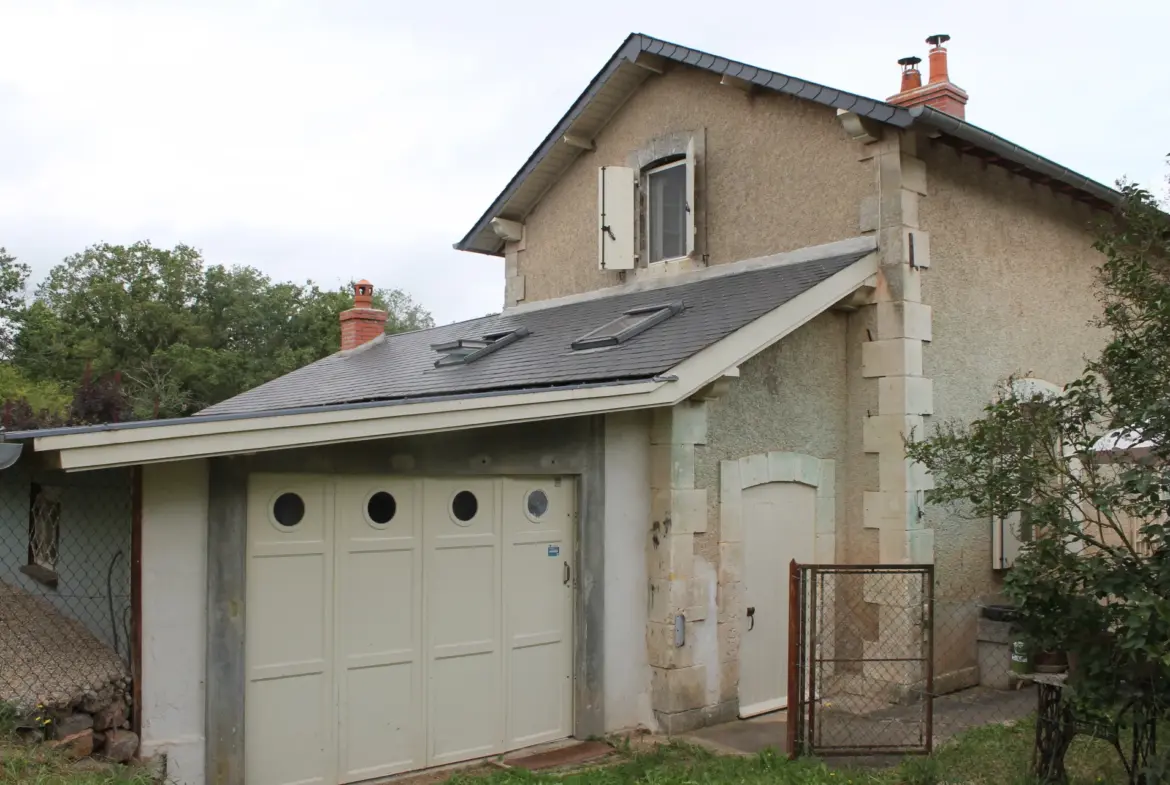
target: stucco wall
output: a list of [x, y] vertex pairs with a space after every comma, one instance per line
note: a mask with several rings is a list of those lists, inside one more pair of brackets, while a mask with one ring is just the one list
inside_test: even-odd
[[607, 414], [605, 433], [605, 598], [606, 616], [604, 626], [605, 720], [607, 732], [638, 727], [653, 728], [654, 722], [650, 699], [650, 671], [645, 643], [648, 617], [645, 598], [648, 582], [646, 555], [647, 524], [651, 518], [649, 412]]
[[654, 138], [670, 133], [706, 129], [704, 172], [709, 263], [718, 264], [857, 236], [860, 199], [875, 190], [871, 164], [858, 162], [859, 146], [848, 140], [830, 108], [786, 96], [761, 93], [750, 96], [737, 88], [720, 85], [718, 75], [681, 66], [646, 82], [595, 139], [596, 149], [580, 156], [526, 219], [525, 250], [518, 254], [518, 272], [525, 277], [525, 301], [535, 301], [617, 284], [619, 274], [597, 270], [597, 169], [604, 165], [627, 165], [627, 156]]
[[[837, 461], [836, 508], [839, 520], [843, 514], [842, 494], [848, 486], [844, 458], [847, 448], [846, 314], [830, 311], [822, 314], [740, 367], [741, 377], [732, 383], [725, 397], [708, 402], [707, 444], [695, 447], [695, 487], [708, 489], [707, 532], [695, 535], [695, 575], [715, 583], [716, 570], [730, 579], [729, 565], [720, 565], [720, 491], [719, 462], [774, 451], [789, 451]], [[744, 608], [735, 586], [726, 582], [718, 588], [717, 613], [708, 613], [705, 621], [696, 624], [695, 645], [715, 650], [703, 653], [705, 662], [720, 662], [721, 668], [708, 671], [708, 702], [737, 700], [740, 629]]]
[[[35, 470], [27, 457], [0, 474], [0, 580], [48, 600], [65, 615], [77, 620], [127, 662], [130, 656], [129, 638], [130, 630], [131, 487], [129, 471], [122, 469], [79, 474]], [[30, 482], [56, 488], [61, 505], [56, 587], [43, 586], [19, 571], [28, 561]]]
[[142, 493], [142, 635], [143, 639], [142, 708], [142, 755], [166, 754], [168, 781], [183, 785], [201, 785], [204, 781], [204, 728], [207, 577], [206, 573], [208, 485], [206, 460], [143, 466]]
[[[923, 301], [933, 308], [933, 341], [924, 347], [924, 375], [933, 379], [934, 413], [926, 425], [949, 419], [967, 422], [980, 416], [982, 407], [993, 397], [996, 385], [1010, 375], [1027, 375], [1062, 386], [1080, 373], [1085, 359], [1103, 347], [1105, 334], [1089, 322], [1098, 312], [1095, 273], [1101, 257], [1091, 249], [1093, 215], [1088, 209], [994, 166], [985, 166], [939, 145], [920, 145], [919, 155], [926, 163], [928, 195], [919, 202], [921, 226], [931, 233], [931, 269], [922, 276]], [[971, 599], [999, 590], [1000, 577], [991, 570], [991, 524], [936, 507], [926, 507], [927, 526], [933, 527], [939, 598], [938, 628], [951, 641], [970, 641], [974, 635], [976, 608]], [[941, 671], [972, 665], [973, 653], [966, 644], [948, 654], [946, 645], [938, 649]]]
[[[829, 310], [741, 366], [741, 377], [731, 384], [727, 395], [708, 404], [708, 444], [696, 448], [696, 487], [708, 488], [708, 532], [696, 536], [696, 551], [713, 564], [717, 562], [719, 523], [719, 462], [771, 451], [792, 451], [820, 458], [842, 460], [847, 449], [846, 422], [847, 398], [846, 373], [846, 314]], [[846, 484], [839, 466], [837, 481], [838, 493]]]

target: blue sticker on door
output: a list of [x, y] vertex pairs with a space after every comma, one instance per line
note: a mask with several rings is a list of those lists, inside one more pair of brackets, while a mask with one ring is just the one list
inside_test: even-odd
[[560, 553], [560, 547], [557, 545], [548, 545], [547, 552], [549, 557], [558, 557]]

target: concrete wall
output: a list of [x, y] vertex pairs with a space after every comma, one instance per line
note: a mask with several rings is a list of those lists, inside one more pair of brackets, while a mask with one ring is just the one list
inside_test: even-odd
[[142, 689], [142, 755], [166, 754], [168, 781], [184, 785], [202, 785], [204, 770], [204, 730], [207, 578], [206, 573], [208, 484], [206, 460], [143, 466], [142, 493], [142, 634], [143, 638]]
[[[928, 193], [918, 206], [922, 227], [930, 232], [932, 268], [922, 276], [923, 300], [933, 308], [933, 339], [923, 352], [924, 375], [934, 380], [934, 422], [950, 419], [969, 421], [980, 416], [982, 407], [993, 398], [996, 385], [1010, 375], [1030, 376], [1062, 386], [1083, 371], [1085, 358], [1102, 349], [1106, 335], [1089, 323], [1097, 314], [1095, 269], [1102, 259], [1091, 247], [1093, 214], [1085, 207], [994, 166], [986, 166], [940, 145], [919, 145], [919, 155], [926, 163]], [[990, 572], [990, 523], [944, 515], [936, 508], [927, 512], [934, 517], [936, 559], [944, 593], [953, 588], [970, 596], [995, 587]]]
[[[24, 458], [0, 474], [0, 580], [48, 600], [65, 615], [77, 620], [125, 661], [129, 662], [132, 496], [129, 470], [120, 469], [81, 474], [36, 470], [29, 458]], [[28, 563], [30, 482], [58, 489], [61, 508], [57, 570], [59, 581], [55, 587], [44, 586], [19, 571]]]
[[596, 138], [596, 149], [579, 157], [526, 219], [524, 249], [517, 254], [517, 272], [524, 277], [525, 302], [536, 301], [618, 284], [620, 273], [597, 270], [597, 170], [602, 165], [628, 165], [628, 156], [657, 137], [677, 132], [705, 131], [705, 156], [699, 165], [706, 210], [706, 248], [713, 265], [857, 236], [860, 200], [875, 189], [871, 165], [858, 161], [857, 144], [848, 140], [831, 109], [795, 98], [764, 93], [750, 95], [734, 87], [721, 86], [717, 75], [681, 66], [646, 82]]
[[605, 434], [605, 561], [606, 565], [604, 657], [605, 665], [605, 721], [607, 732], [639, 727], [654, 729], [654, 720], [650, 696], [650, 672], [645, 642], [648, 618], [645, 598], [648, 582], [646, 555], [647, 524], [651, 518], [649, 416], [647, 412], [607, 414]]

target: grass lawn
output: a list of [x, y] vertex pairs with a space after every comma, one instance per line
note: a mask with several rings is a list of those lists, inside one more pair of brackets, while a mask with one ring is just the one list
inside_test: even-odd
[[19, 745], [0, 744], [0, 783], [19, 783], [23, 785], [151, 785], [151, 777], [140, 768], [90, 765], [86, 762], [76, 764], [43, 747], [30, 747]]
[[[992, 725], [970, 731], [939, 750], [933, 758], [908, 758], [895, 768], [855, 768], [809, 760], [791, 762], [770, 752], [753, 757], [718, 756], [686, 744], [665, 744], [645, 750], [624, 750], [614, 765], [560, 774], [530, 773], [520, 769], [502, 770], [484, 767], [454, 775], [444, 785], [536, 785], [540, 783], [568, 785], [1027, 785], [1034, 728], [1029, 721], [1013, 726]], [[148, 773], [131, 767], [86, 770], [41, 747], [28, 747], [0, 742], [0, 782], [27, 785], [150, 785]], [[1124, 782], [1124, 773], [1113, 749], [1101, 741], [1078, 738], [1066, 758], [1072, 785], [1098, 785]]]
[[[755, 785], [1027, 785], [1034, 728], [1030, 722], [1008, 727], [997, 725], [974, 729], [937, 752], [933, 758], [908, 758], [895, 768], [855, 768], [809, 760], [791, 762], [770, 752], [753, 757], [717, 756], [698, 748], [680, 744], [663, 745], [645, 752], [630, 752], [617, 763], [607, 767], [564, 774], [530, 773], [519, 769], [468, 772], [454, 776], [446, 785], [531, 785], [538, 783], [569, 785]], [[1077, 738], [1066, 759], [1072, 785], [1096, 785], [1125, 782], [1124, 772], [1113, 749], [1101, 741]]]

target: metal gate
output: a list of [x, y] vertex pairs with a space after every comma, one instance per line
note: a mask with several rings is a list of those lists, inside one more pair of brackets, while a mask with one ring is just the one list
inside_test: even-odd
[[788, 682], [788, 746], [790, 758], [802, 755], [930, 754], [932, 746], [933, 642], [934, 565], [801, 565], [794, 561], [790, 564]]

